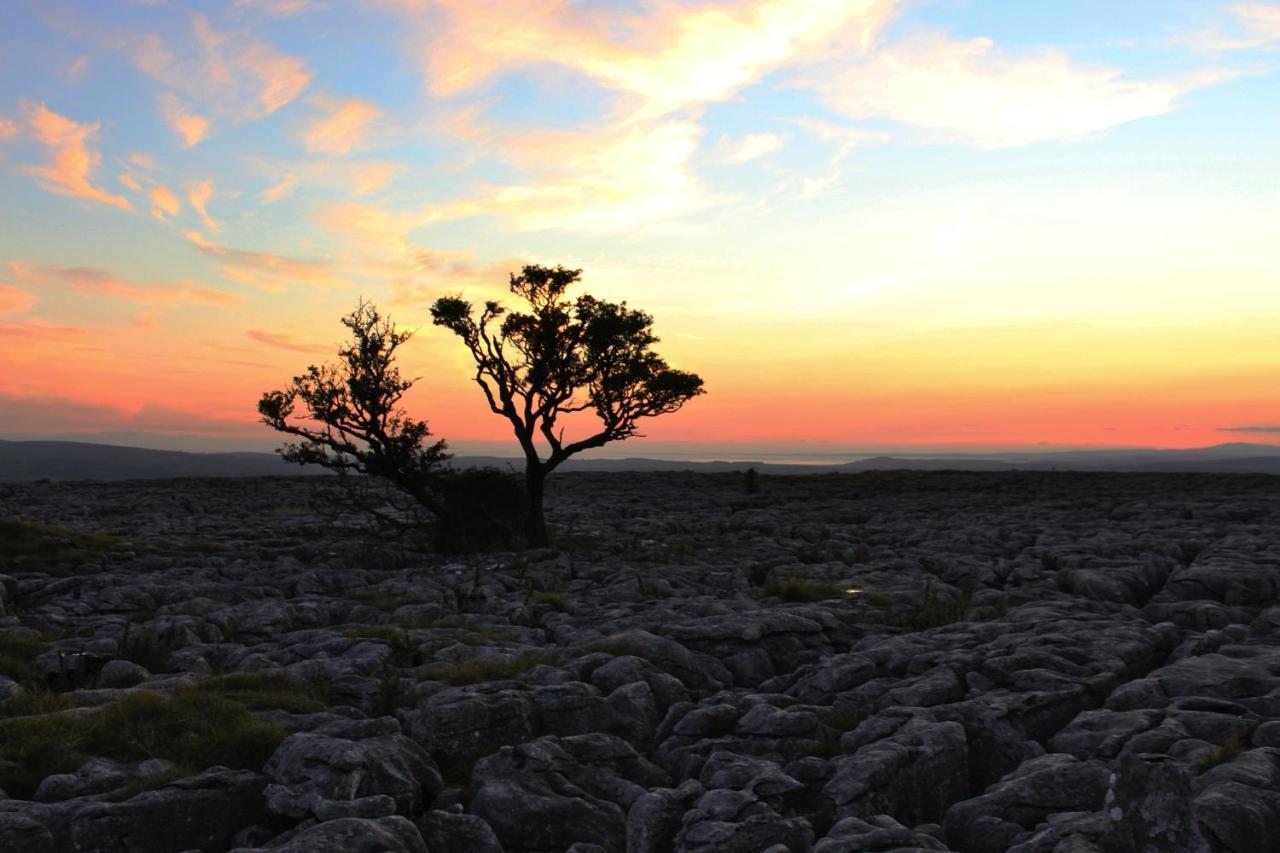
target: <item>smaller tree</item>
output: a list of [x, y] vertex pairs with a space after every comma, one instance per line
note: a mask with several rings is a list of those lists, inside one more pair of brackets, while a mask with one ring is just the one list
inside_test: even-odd
[[[419, 505], [439, 517], [442, 507], [435, 485], [443, 463], [449, 459], [445, 440], [424, 444], [431, 434], [425, 421], [410, 418], [399, 403], [415, 380], [403, 378], [394, 363], [396, 351], [413, 333], [398, 330], [389, 318], [384, 318], [372, 303], [363, 300], [341, 321], [351, 332], [351, 342], [340, 348], [338, 364], [311, 365], [284, 390], [265, 392], [257, 406], [263, 422], [272, 428], [303, 440], [282, 446], [278, 451], [285, 460], [302, 464], [317, 464], [343, 474], [356, 473], [383, 479], [409, 495]], [[300, 420], [295, 414], [300, 403], [303, 410]]]
[[[638, 435], [639, 420], [676, 411], [687, 401], [704, 392], [700, 376], [672, 368], [650, 348], [660, 340], [652, 333], [653, 318], [646, 313], [584, 294], [571, 301], [564, 297], [569, 287], [580, 280], [581, 271], [530, 265], [510, 278], [510, 291], [528, 304], [528, 313], [508, 312], [500, 303], [488, 300], [477, 318], [471, 304], [459, 296], [439, 298], [431, 308], [433, 322], [456, 333], [466, 345], [476, 365], [475, 379], [493, 412], [509, 420], [526, 459], [527, 537], [531, 546], [548, 545], [543, 503], [545, 478], [569, 457], [582, 451]], [[590, 411], [600, 420], [599, 430], [573, 442], [566, 440], [560, 418]], [[538, 441], [544, 442], [548, 453], [543, 458]]]

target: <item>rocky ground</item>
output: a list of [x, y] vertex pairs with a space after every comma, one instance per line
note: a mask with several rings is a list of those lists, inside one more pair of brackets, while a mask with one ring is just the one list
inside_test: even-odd
[[315, 851], [835, 853], [839, 851], [1269, 851], [1280, 846], [1280, 479], [1221, 475], [874, 473], [855, 476], [765, 478], [753, 494], [740, 474], [558, 474], [549, 497], [559, 550], [449, 557], [358, 535], [324, 509], [327, 481], [276, 479], [0, 486], [0, 787], [0, 851]]

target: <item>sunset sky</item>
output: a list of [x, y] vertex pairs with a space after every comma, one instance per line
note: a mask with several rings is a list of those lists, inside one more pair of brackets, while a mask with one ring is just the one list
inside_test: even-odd
[[0, 437], [58, 436], [205, 449], [271, 448], [277, 440], [254, 414], [258, 396], [335, 352], [343, 316], [363, 294], [417, 334], [404, 351], [403, 369], [421, 378], [408, 407], [461, 450], [492, 450], [510, 434], [485, 406], [457, 339], [430, 325], [428, 306], [438, 295], [501, 296], [509, 272], [528, 262], [583, 267], [585, 290], [653, 312], [666, 359], [705, 378], [708, 393], [612, 455], [681, 448], [731, 455], [748, 451], [1206, 445], [1229, 441], [1280, 441], [1280, 4], [1197, 0], [632, 0], [229, 0], [225, 2], [4, 0], [0, 23]]

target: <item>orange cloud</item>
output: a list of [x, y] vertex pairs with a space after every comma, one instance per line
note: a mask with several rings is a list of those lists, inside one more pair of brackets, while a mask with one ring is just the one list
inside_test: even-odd
[[372, 126], [384, 114], [377, 106], [366, 100], [355, 98], [337, 100], [319, 99], [319, 105], [326, 111], [325, 115], [310, 126], [305, 135], [306, 148], [310, 152], [343, 155], [362, 145]]
[[293, 190], [296, 184], [296, 176], [292, 174], [286, 174], [281, 180], [264, 191], [259, 197], [264, 204], [272, 204], [289, 195]]
[[14, 287], [0, 284], [0, 315], [16, 313], [29, 309], [35, 303], [35, 295], [27, 291]]
[[210, 177], [190, 188], [187, 195], [188, 201], [201, 218], [206, 227], [211, 231], [216, 232], [220, 230], [220, 226], [208, 215], [206, 207], [214, 192], [214, 179]]
[[212, 122], [209, 118], [196, 114], [188, 109], [179, 98], [171, 93], [165, 93], [160, 96], [161, 113], [168, 125], [180, 138], [185, 146], [189, 148], [199, 144], [207, 135]]
[[129, 200], [94, 185], [90, 179], [100, 160], [100, 154], [88, 145], [98, 130], [99, 124], [80, 124], [48, 109], [42, 104], [28, 110], [28, 125], [37, 138], [50, 152], [53, 160], [48, 166], [29, 167], [29, 171], [39, 179], [46, 190], [59, 194], [92, 200], [124, 210], [130, 209]]
[[357, 195], [370, 195], [384, 188], [399, 174], [403, 171], [404, 167], [399, 164], [390, 162], [372, 162], [359, 165], [351, 175], [351, 189]]
[[0, 141], [5, 141], [16, 137], [20, 129], [18, 124], [8, 119], [0, 118]]
[[272, 347], [302, 353], [328, 353], [328, 348], [320, 346], [307, 344], [298, 342], [293, 336], [282, 333], [276, 333], [259, 330], [249, 330], [245, 332], [249, 338]]
[[174, 217], [180, 212], [181, 204], [179, 200], [170, 190], [163, 186], [157, 185], [148, 192], [148, 197], [153, 206], [152, 215], [159, 219], [163, 220], [167, 217]]
[[84, 337], [85, 331], [79, 328], [52, 324], [39, 320], [35, 320], [27, 323], [13, 324], [0, 324], [0, 338], [9, 341], [20, 341], [27, 344], [56, 343], [61, 344], [70, 342]]

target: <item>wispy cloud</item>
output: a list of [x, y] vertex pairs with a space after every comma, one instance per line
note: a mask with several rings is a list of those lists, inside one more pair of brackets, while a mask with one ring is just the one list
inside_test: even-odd
[[344, 155], [363, 145], [375, 122], [383, 116], [382, 110], [369, 101], [357, 98], [338, 99], [322, 98], [316, 101], [324, 114], [309, 126], [304, 136], [307, 151], [313, 153]]
[[297, 182], [296, 175], [290, 173], [261, 193], [259, 197], [263, 204], [272, 204], [282, 199], [291, 194], [295, 187]]
[[327, 347], [301, 342], [291, 335], [283, 333], [252, 329], [246, 331], [247, 337], [265, 345], [294, 352], [305, 353], [325, 353], [329, 351]]
[[603, 10], [593, 13], [559, 0], [531, 4], [517, 0], [477, 3], [466, 0], [441, 0], [426, 32], [432, 42], [425, 52], [428, 83], [437, 94], [453, 95], [473, 88], [509, 68], [547, 64], [570, 68], [615, 91], [627, 93], [645, 101], [639, 112], [654, 118], [686, 105], [723, 100], [813, 45], [837, 34], [865, 44], [896, 11], [896, 0], [739, 0], [694, 8], [675, 4], [653, 4], [629, 15], [624, 26], [619, 26], [618, 13]]
[[266, 117], [299, 97], [311, 82], [313, 74], [302, 60], [284, 53], [246, 31], [220, 30], [204, 15], [194, 15], [188, 37], [179, 39], [153, 34], [127, 34], [108, 37], [108, 42], [124, 51], [139, 69], [169, 89], [160, 96], [161, 114], [189, 148], [207, 137], [214, 117], [237, 124]]
[[106, 270], [92, 267], [47, 265], [35, 266], [10, 261], [5, 267], [12, 278], [45, 289], [68, 288], [84, 296], [102, 296], [153, 307], [172, 307], [185, 304], [227, 308], [232, 308], [240, 304], [243, 298], [238, 294], [202, 287], [188, 279], [172, 282], [143, 282], [131, 281]]
[[1216, 27], [1193, 33], [1176, 40], [1197, 49], [1211, 53], [1220, 53], [1269, 47], [1280, 41], [1280, 5], [1253, 3], [1233, 6], [1228, 9], [1234, 24], [1234, 32], [1227, 33]]
[[235, 0], [235, 7], [243, 9], [253, 9], [273, 17], [288, 17], [296, 15], [308, 10], [312, 5], [311, 0]]
[[1045, 141], [1076, 139], [1143, 118], [1160, 115], [1175, 109], [1182, 95], [1230, 76], [1228, 72], [1211, 72], [1150, 81], [1129, 80], [1120, 69], [1079, 64], [1061, 49], [1011, 53], [985, 38], [958, 41], [939, 33], [920, 34], [877, 50], [864, 59], [826, 64], [806, 73], [804, 80], [835, 110], [855, 119], [886, 118], [933, 133], [938, 138], [992, 149]]
[[51, 156], [51, 162], [45, 166], [29, 167], [29, 171], [38, 178], [45, 189], [55, 193], [91, 200], [124, 210], [131, 209], [129, 201], [94, 184], [91, 178], [100, 160], [100, 153], [90, 145], [99, 128], [98, 124], [82, 124], [52, 111], [41, 104], [27, 109], [27, 123], [37, 140], [45, 146]]
[[25, 290], [8, 285], [0, 284], [0, 316], [22, 312], [30, 308], [35, 302], [35, 295]]
[[214, 179], [210, 177], [190, 187], [188, 191], [187, 198], [193, 209], [197, 212], [205, 226], [212, 232], [218, 232], [220, 228], [219, 224], [212, 219], [207, 210], [207, 205], [214, 193]]
[[1280, 425], [1251, 425], [1247, 426], [1220, 427], [1218, 431], [1229, 432], [1251, 433], [1262, 434], [1280, 434]]
[[190, 230], [183, 233], [201, 253], [222, 263], [224, 271], [238, 281], [273, 290], [292, 284], [333, 285], [339, 283], [330, 262], [322, 260], [304, 259], [269, 253], [237, 249], [209, 241], [197, 231]]
[[388, 161], [380, 161], [358, 164], [350, 174], [351, 191], [360, 196], [370, 195], [384, 188], [398, 175], [405, 171], [405, 167], [401, 164]]
[[782, 135], [771, 133], [759, 133], [755, 134], [747, 134], [738, 138], [722, 137], [720, 141], [720, 147], [724, 161], [731, 164], [743, 164], [771, 154], [781, 149], [786, 141]]

